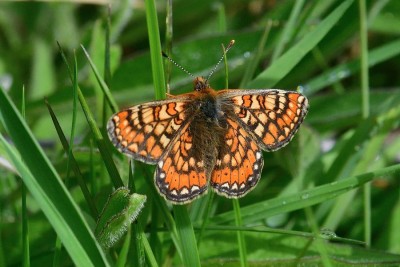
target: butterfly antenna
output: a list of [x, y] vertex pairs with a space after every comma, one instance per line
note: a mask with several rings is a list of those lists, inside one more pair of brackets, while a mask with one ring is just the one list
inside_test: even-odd
[[217, 63], [208, 76], [206, 80], [207, 81], [209, 80], [216, 70], [217, 68], [224, 58], [226, 54], [231, 48], [235, 43], [235, 40], [231, 40], [227, 47], [225, 49], [223, 54]]
[[180, 65], [166, 54], [166, 53], [162, 51], [162, 56], [166, 58], [171, 62], [177, 67], [186, 73], [190, 76], [194, 78], [195, 78], [193, 74], [188, 71], [183, 67]]

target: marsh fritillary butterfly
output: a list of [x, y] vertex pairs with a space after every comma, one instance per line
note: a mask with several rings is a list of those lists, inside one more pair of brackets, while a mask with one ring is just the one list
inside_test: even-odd
[[165, 100], [149, 102], [128, 108], [113, 115], [108, 122], [107, 128], [110, 139], [116, 148], [134, 159], [150, 164], [156, 164], [155, 184], [161, 195], [174, 204], [182, 204], [187, 203], [204, 194], [210, 186], [216, 193], [231, 198], [239, 198], [251, 191], [259, 181], [263, 165], [262, 150], [275, 151], [288, 144], [298, 129], [308, 111], [308, 99], [300, 93], [275, 89], [227, 90], [215, 91], [208, 85], [208, 79], [197, 77], [194, 81], [194, 92], [173, 96]]

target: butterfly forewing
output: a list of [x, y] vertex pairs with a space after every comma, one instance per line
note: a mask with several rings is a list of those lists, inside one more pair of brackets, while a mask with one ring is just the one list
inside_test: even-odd
[[191, 99], [182, 94], [182, 97], [167, 100], [151, 102], [135, 106], [114, 114], [108, 122], [107, 128], [110, 139], [117, 149], [135, 159], [146, 163], [155, 164], [168, 149], [172, 139], [179, 134], [183, 126], [191, 120], [186, 116], [191, 115], [186, 110], [186, 105]]
[[250, 134], [254, 137], [258, 144], [263, 150], [270, 151], [276, 150], [286, 145], [296, 133], [308, 110], [308, 101], [306, 97], [301, 94], [296, 92], [272, 89], [266, 90], [232, 90], [222, 91], [220, 95], [222, 104], [222, 109], [226, 111], [226, 114], [236, 121]]

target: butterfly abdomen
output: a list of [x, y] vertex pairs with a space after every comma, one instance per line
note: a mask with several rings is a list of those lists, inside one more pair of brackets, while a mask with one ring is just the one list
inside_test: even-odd
[[226, 132], [226, 121], [219, 108], [219, 106], [215, 97], [211, 92], [202, 94], [192, 103], [193, 109], [198, 111], [193, 113], [193, 117], [189, 129], [190, 134], [193, 136], [193, 156], [196, 161], [203, 162], [208, 179], [210, 177], [212, 169], [214, 168], [219, 148]]

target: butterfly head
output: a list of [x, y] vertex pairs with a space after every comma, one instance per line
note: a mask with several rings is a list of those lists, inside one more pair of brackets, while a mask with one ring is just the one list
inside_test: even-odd
[[196, 77], [193, 82], [194, 84], [194, 90], [198, 92], [201, 92], [205, 90], [210, 88], [208, 81], [203, 77]]

